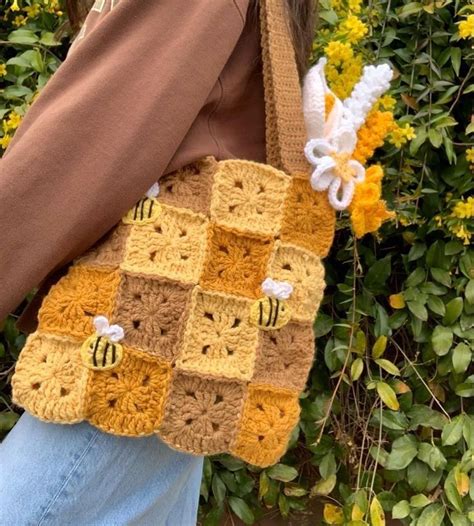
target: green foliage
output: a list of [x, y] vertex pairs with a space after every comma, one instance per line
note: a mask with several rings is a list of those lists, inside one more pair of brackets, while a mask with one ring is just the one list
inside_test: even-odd
[[[399, 101], [395, 113], [398, 121], [415, 127], [416, 138], [401, 150], [389, 145], [378, 152], [378, 159], [385, 166], [385, 197], [398, 219], [385, 225], [378, 234], [355, 241], [345, 216], [341, 216], [333, 250], [326, 262], [327, 290], [316, 324], [317, 365], [311, 373], [306, 391], [301, 397], [302, 417], [287, 454], [276, 467], [261, 470], [226, 456], [206, 459], [201, 491], [202, 498], [201, 515], [204, 526], [216, 526], [229, 510], [250, 525], [269, 510], [276, 510], [284, 517], [307, 508], [312, 498], [332, 502], [324, 516], [327, 524], [382, 525], [387, 511], [407, 525], [466, 525], [474, 521], [474, 365], [474, 252], [465, 236], [474, 226], [454, 212], [457, 203], [473, 194], [473, 180], [465, 150], [472, 145], [471, 102], [474, 89], [472, 41], [459, 39], [456, 23], [473, 11], [466, 0], [409, 2], [385, 0], [371, 4], [363, 18], [371, 28], [362, 48], [366, 62], [389, 61], [397, 71], [391, 94]], [[0, 63], [6, 64], [7, 75], [0, 78], [0, 117], [8, 121], [11, 110], [22, 116], [34, 96], [60, 64], [69, 43], [66, 37], [57, 44], [53, 35], [62, 21], [57, 14], [41, 10], [18, 29], [11, 25], [17, 13], [6, 12], [1, 27]], [[18, 412], [10, 403], [8, 379], [25, 338], [15, 328], [13, 315], [2, 324], [0, 335], [0, 434], [13, 426]], [[338, 23], [339, 14], [327, 0], [321, 2], [321, 26], [330, 30]], [[41, 0], [29, 0], [22, 5], [44, 4]], [[5, 135], [14, 133], [4, 124]]]

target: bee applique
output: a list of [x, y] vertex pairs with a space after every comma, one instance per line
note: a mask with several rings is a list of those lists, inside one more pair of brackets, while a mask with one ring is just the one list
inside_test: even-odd
[[124, 336], [124, 330], [118, 325], [114, 325], [110, 326], [106, 316], [96, 316], [94, 319], [94, 325], [96, 329], [96, 333], [88, 338], [83, 344], [81, 348], [81, 356], [83, 364], [88, 368], [94, 370], [107, 370], [116, 367], [121, 361], [123, 357], [123, 349], [122, 345], [118, 343]]
[[160, 204], [156, 199], [159, 193], [159, 184], [155, 183], [148, 191], [144, 197], [138, 201], [136, 205], [130, 210], [127, 213], [122, 220], [125, 224], [142, 224], [153, 223], [159, 215], [161, 208]]
[[261, 287], [265, 297], [259, 299], [250, 307], [250, 321], [255, 325], [262, 330], [271, 330], [278, 329], [286, 325], [289, 321], [291, 317], [291, 312], [285, 300], [289, 298], [293, 290], [292, 285], [286, 282], [282, 282], [276, 281], [270, 278], [266, 278], [262, 284]]

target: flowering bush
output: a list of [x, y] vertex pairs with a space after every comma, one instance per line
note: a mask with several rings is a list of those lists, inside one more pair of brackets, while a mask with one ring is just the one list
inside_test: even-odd
[[[364, 65], [388, 63], [395, 73], [389, 94], [379, 98], [357, 135], [354, 159], [367, 167], [365, 181], [356, 187], [350, 208], [340, 213], [335, 244], [326, 264], [328, 287], [316, 324], [317, 363], [301, 401], [302, 419], [294, 434], [291, 448], [279, 464], [263, 471], [226, 456], [205, 460], [201, 513], [204, 526], [218, 525], [226, 511], [232, 511], [248, 525], [277, 510], [284, 517], [301, 513], [316, 499], [324, 504], [324, 516], [313, 523], [381, 526], [389, 514], [410, 526], [467, 526], [474, 521], [474, 367], [474, 283], [473, 216], [474, 124], [472, 120], [474, 8], [467, 0], [420, 1], [390, 0], [366, 4], [359, 0], [320, 0], [319, 24], [313, 51], [313, 61], [326, 56], [325, 76], [335, 97], [346, 100], [361, 77]], [[1, 23], [0, 76], [1, 143], [5, 148], [33, 98], [60, 64], [69, 43], [68, 37], [53, 36], [63, 19], [60, 7], [54, 0], [8, 0]], [[0, 431], [7, 432], [18, 416], [10, 402], [8, 378], [25, 338], [14, 328], [15, 313], [5, 321], [0, 336]], [[326, 99], [328, 112], [335, 100]]]

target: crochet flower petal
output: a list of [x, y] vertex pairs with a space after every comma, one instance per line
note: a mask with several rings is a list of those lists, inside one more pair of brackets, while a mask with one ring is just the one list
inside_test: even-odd
[[314, 190], [319, 191], [325, 191], [329, 186], [334, 178], [333, 168], [334, 168], [336, 164], [332, 158], [328, 157], [324, 157], [322, 161], [318, 164], [317, 168], [313, 172], [311, 179], [311, 185]]
[[350, 167], [354, 169], [355, 173], [355, 177], [354, 178], [356, 183], [360, 183], [364, 181], [365, 179], [365, 169], [362, 164], [357, 161], [351, 159], [348, 163]]
[[341, 153], [347, 153], [351, 154], [354, 150], [356, 146], [357, 142], [357, 137], [356, 133], [352, 130], [348, 128], [342, 128], [337, 134], [334, 139], [334, 144], [337, 151]]
[[[354, 195], [355, 183], [352, 181], [342, 183], [341, 178], [335, 178], [329, 187], [328, 195], [329, 201], [333, 208], [340, 211], [346, 209], [350, 204]], [[341, 185], [342, 187], [342, 194], [339, 198], [339, 194], [341, 193]]]
[[306, 157], [309, 162], [314, 165], [318, 164], [320, 162], [322, 157], [328, 155], [333, 149], [328, 141], [324, 139], [311, 139], [306, 145], [304, 151]]

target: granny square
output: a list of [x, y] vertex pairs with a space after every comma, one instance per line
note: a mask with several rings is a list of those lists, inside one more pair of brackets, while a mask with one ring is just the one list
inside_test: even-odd
[[286, 242], [290, 242], [307, 249], [321, 257], [326, 256], [332, 244], [335, 228], [335, 212], [328, 200], [326, 193], [322, 192], [317, 192], [312, 189], [308, 178], [293, 176], [285, 204], [285, 208], [281, 231], [281, 239]]
[[279, 230], [283, 211], [283, 203], [291, 178], [282, 172], [268, 165], [264, 165], [248, 161], [235, 161], [229, 162], [223, 161], [216, 172], [211, 207], [211, 220], [227, 227], [269, 235], [273, 235]]
[[305, 370], [308, 374], [313, 361], [314, 349], [314, 336], [312, 323], [303, 324], [295, 322], [291, 322], [279, 330], [275, 331], [261, 331], [259, 344], [252, 381], [262, 384], [270, 384], [276, 386], [300, 391], [304, 388], [306, 381]]
[[180, 371], [175, 371], [162, 423], [159, 429], [160, 436], [177, 448], [192, 451], [196, 454], [206, 454], [226, 451], [237, 433], [237, 424], [242, 411], [245, 387], [242, 383], [237, 382], [205, 378]]
[[182, 339], [182, 334], [189, 307], [191, 289], [189, 285], [185, 285], [163, 278], [154, 278], [144, 275], [134, 275], [124, 272], [121, 278], [115, 310], [114, 321], [124, 329], [125, 336], [122, 343], [162, 357], [173, 363]]
[[152, 434], [157, 428], [163, 415], [164, 403], [166, 397], [171, 376], [171, 366], [153, 356], [125, 347], [123, 359], [116, 368], [91, 372], [88, 385], [86, 408], [87, 417], [92, 424], [107, 432], [125, 436], [144, 435]]
[[324, 277], [324, 268], [319, 257], [304, 249], [294, 245], [276, 242], [274, 251], [269, 267], [269, 275], [274, 279], [288, 282], [293, 285], [293, 291], [287, 303], [291, 311], [293, 319], [305, 321], [313, 321], [323, 296], [325, 286]]
[[209, 232], [206, 258], [202, 275], [200, 281], [201, 286], [205, 289], [219, 291], [251, 298], [258, 298], [261, 294], [260, 286], [266, 275], [267, 266], [273, 246], [273, 238], [248, 233], [244, 233], [234, 229], [211, 224]]
[[239, 431], [235, 443], [231, 449], [231, 453], [240, 457], [248, 463], [260, 466], [266, 466], [275, 463], [282, 455], [286, 449], [291, 432], [298, 422], [300, 411], [297, 393], [273, 387], [250, 384], [248, 388], [248, 393], [239, 427]]
[[182, 170], [167, 175], [160, 179], [160, 193], [158, 198], [159, 202], [178, 207], [187, 208], [199, 213], [208, 214], [211, 200], [211, 192], [214, 174], [218, 165], [216, 160], [212, 157], [208, 157], [186, 166]]
[[201, 271], [206, 243], [206, 234], [207, 218], [203, 215], [188, 210], [163, 205], [160, 213], [154, 224], [134, 225], [127, 241], [125, 257], [121, 268], [127, 271], [165, 277], [186, 283], [197, 283]]
[[19, 357], [16, 367], [17, 374], [12, 378], [13, 396], [14, 402], [27, 410], [43, 419], [59, 423], [71, 423], [81, 421], [84, 417], [84, 405], [85, 391], [88, 375], [88, 370], [82, 366], [79, 349], [82, 343], [64, 337], [35, 332], [30, 335]]
[[126, 240], [130, 232], [131, 227], [120, 222], [115, 228], [104, 236], [82, 256], [77, 259], [75, 263], [89, 266], [110, 267], [117, 270], [123, 258]]
[[39, 322], [39, 329], [43, 331], [74, 336], [80, 338], [86, 338], [95, 332], [92, 321], [95, 316], [100, 315], [111, 317], [117, 288], [120, 280], [119, 272], [81, 265], [71, 267], [67, 274], [60, 279], [50, 290], [43, 302], [38, 314]]
[[206, 292], [197, 287], [193, 292], [193, 296], [190, 315], [188, 320], [181, 353], [177, 361], [178, 368], [221, 377], [248, 380], [252, 377], [254, 363], [258, 341], [258, 329], [249, 323], [248, 316], [251, 301], [214, 292]]

